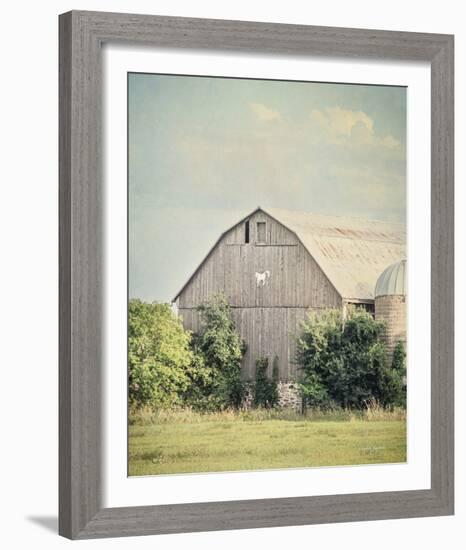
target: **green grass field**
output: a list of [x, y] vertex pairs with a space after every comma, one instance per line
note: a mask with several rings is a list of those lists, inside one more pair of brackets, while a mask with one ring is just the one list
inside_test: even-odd
[[404, 413], [355, 414], [347, 412], [303, 416], [290, 413], [277, 413], [257, 410], [255, 413], [220, 413], [209, 415], [199, 415], [194, 413], [164, 414], [141, 414], [130, 417], [129, 436], [129, 476], [145, 475], [248, 470], [406, 462], [406, 422]]

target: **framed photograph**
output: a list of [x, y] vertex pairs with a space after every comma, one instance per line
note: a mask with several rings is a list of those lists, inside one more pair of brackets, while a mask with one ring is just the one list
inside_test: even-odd
[[454, 511], [453, 425], [453, 36], [444, 35], [76, 11], [60, 15], [60, 535], [75, 539], [446, 515]]

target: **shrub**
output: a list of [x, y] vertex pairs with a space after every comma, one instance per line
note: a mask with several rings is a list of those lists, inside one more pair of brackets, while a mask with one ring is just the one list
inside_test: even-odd
[[276, 405], [278, 401], [278, 392], [277, 388], [278, 374], [278, 361], [274, 362], [274, 369], [276, 362], [277, 371], [276, 375], [277, 381], [273, 375], [272, 379], [268, 379], [268, 368], [269, 362], [267, 357], [263, 357], [256, 360], [256, 366], [254, 390], [254, 406], [259, 407], [270, 408]]
[[244, 386], [241, 380], [241, 365], [243, 345], [232, 318], [229, 303], [223, 295], [217, 295], [210, 301], [198, 307], [201, 317], [201, 330], [193, 338], [193, 352], [194, 356], [192, 368], [190, 372], [191, 384], [185, 395], [185, 402], [197, 410], [219, 410], [231, 407], [238, 408], [241, 404], [244, 392]]
[[173, 312], [168, 304], [148, 303], [134, 299], [129, 301], [128, 334], [129, 399], [132, 408], [147, 405], [154, 407], [170, 407], [181, 403], [181, 393], [186, 390], [190, 382], [189, 373], [193, 357], [190, 347], [191, 336], [189, 332], [184, 330], [181, 321]]
[[384, 322], [375, 321], [369, 313], [361, 309], [350, 308], [345, 321], [340, 310], [328, 310], [319, 314], [311, 312], [301, 326], [301, 332], [297, 344], [297, 359], [302, 371], [300, 387], [307, 405], [328, 408], [338, 407], [363, 408], [365, 404], [374, 400], [385, 407], [399, 404], [402, 400], [402, 375], [399, 369], [393, 370], [388, 363], [386, 347], [381, 339], [385, 326]]
[[272, 369], [272, 380], [276, 383], [274, 384], [278, 384], [279, 378], [279, 358], [276, 354], [274, 357]]
[[392, 365], [393, 381], [392, 381], [394, 396], [393, 400], [396, 405], [406, 407], [406, 355], [405, 348], [402, 342], [398, 342], [394, 349], [392, 360]]

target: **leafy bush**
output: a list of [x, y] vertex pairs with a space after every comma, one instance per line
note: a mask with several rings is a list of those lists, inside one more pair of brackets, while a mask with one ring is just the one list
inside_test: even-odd
[[297, 359], [302, 371], [300, 387], [307, 405], [328, 408], [339, 407], [362, 408], [368, 403], [376, 401], [385, 407], [401, 404], [403, 397], [403, 376], [400, 369], [392, 369], [388, 362], [386, 345], [380, 340], [386, 326], [383, 322], [375, 321], [370, 314], [363, 310], [350, 308], [345, 321], [340, 310], [328, 310], [319, 314], [311, 312], [301, 326], [301, 332], [297, 344]]
[[276, 354], [274, 357], [272, 368], [272, 379], [275, 383], [277, 386], [279, 379], [279, 358]]
[[128, 336], [129, 395], [130, 406], [137, 407], [148, 405], [155, 407], [168, 407], [182, 403], [180, 397], [187, 388], [190, 382], [189, 373], [193, 359], [193, 355], [190, 346], [191, 337], [189, 332], [183, 328], [180, 318], [175, 315], [168, 304], [152, 303], [146, 303], [140, 300], [135, 299], [129, 301]]
[[185, 402], [197, 410], [220, 410], [230, 407], [240, 407], [243, 398], [244, 388], [241, 378], [241, 362], [244, 348], [232, 318], [229, 303], [223, 295], [217, 295], [210, 301], [198, 307], [202, 322], [200, 332], [193, 337], [193, 364], [190, 373], [191, 383], [185, 394]]
[[406, 407], [406, 355], [405, 348], [402, 342], [398, 342], [394, 349], [392, 360], [392, 372], [395, 379], [393, 383], [395, 390], [395, 395], [393, 399], [396, 405]]
[[268, 378], [268, 366], [269, 362], [267, 357], [263, 357], [256, 360], [256, 366], [254, 392], [254, 406], [259, 407], [270, 408], [276, 405], [278, 401], [278, 391], [277, 387], [278, 375], [278, 361], [274, 361], [274, 370], [276, 371], [271, 379]]

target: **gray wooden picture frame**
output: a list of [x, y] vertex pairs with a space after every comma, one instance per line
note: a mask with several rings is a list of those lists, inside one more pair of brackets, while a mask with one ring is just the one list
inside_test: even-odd
[[[59, 506], [59, 534], [72, 539], [267, 527], [444, 515], [454, 514], [454, 365], [453, 360], [454, 326], [453, 277], [454, 149], [454, 41], [451, 35], [430, 34], [248, 22], [76, 11], [60, 15], [60, 171], [60, 265]], [[130, 43], [167, 47], [265, 53], [294, 56], [317, 55], [340, 57], [425, 61], [431, 65], [431, 226], [432, 248], [431, 299], [431, 489], [422, 490], [218, 502], [114, 508], [103, 508], [101, 502], [102, 478], [101, 449], [102, 289], [102, 139], [101, 118], [102, 96], [102, 46], [106, 43]]]

